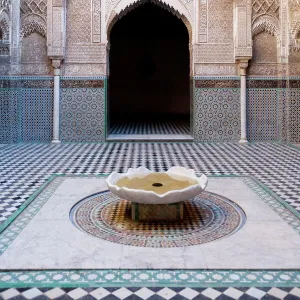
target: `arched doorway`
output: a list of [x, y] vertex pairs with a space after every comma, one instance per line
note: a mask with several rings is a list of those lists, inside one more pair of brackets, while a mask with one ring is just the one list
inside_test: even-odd
[[190, 133], [190, 99], [189, 76], [189, 36], [187, 28], [181, 20], [165, 9], [150, 2], [146, 2], [138, 6], [116, 22], [110, 32], [110, 49], [109, 62], [110, 66], [108, 103], [109, 113], [108, 137], [113, 139], [113, 135], [124, 135], [124, 139], [130, 139], [130, 135], [138, 136], [142, 139], [155, 138], [159, 135], [177, 138], [181, 136], [187, 137]]

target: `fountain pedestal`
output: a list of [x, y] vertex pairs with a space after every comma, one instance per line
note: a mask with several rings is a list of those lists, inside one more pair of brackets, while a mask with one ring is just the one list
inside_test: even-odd
[[131, 212], [132, 220], [137, 221], [178, 221], [183, 219], [183, 201], [179, 202], [166, 204], [147, 204], [141, 203], [131, 202]]

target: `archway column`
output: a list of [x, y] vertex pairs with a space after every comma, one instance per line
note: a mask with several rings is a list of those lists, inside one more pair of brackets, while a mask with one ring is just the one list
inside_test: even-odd
[[241, 60], [239, 64], [240, 80], [241, 81], [240, 88], [240, 93], [241, 121], [241, 135], [239, 143], [242, 144], [248, 143], [247, 136], [247, 112], [246, 108], [247, 90], [246, 84], [247, 80], [247, 74], [248, 60]]
[[54, 68], [54, 88], [53, 109], [53, 126], [52, 143], [60, 143], [59, 136], [59, 120], [60, 108], [59, 110], [60, 104], [60, 79], [61, 69], [60, 71], [61, 64], [61, 60], [59, 59], [53, 59], [52, 61], [52, 65]]

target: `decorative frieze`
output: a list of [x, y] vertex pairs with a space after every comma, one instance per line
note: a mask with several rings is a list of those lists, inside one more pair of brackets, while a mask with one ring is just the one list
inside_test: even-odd
[[19, 80], [11, 79], [1, 79], [1, 76], [0, 79], [0, 88], [3, 89], [3, 88], [8, 89], [25, 88], [29, 88], [33, 89], [38, 88], [36, 89], [45, 88], [53, 88], [53, 80], [47, 79], [42, 80], [40, 79], [23, 79]]
[[232, 44], [198, 44], [193, 46], [194, 63], [234, 63], [235, 60], [234, 55], [234, 45]]
[[104, 88], [104, 80], [62, 80], [61, 83], [61, 87], [64, 88]]
[[235, 64], [227, 65], [219, 64], [221, 65], [209, 64], [195, 64], [195, 68], [194, 75], [197, 76], [205, 76], [205, 75], [209, 76], [213, 75], [222, 76], [235, 76], [236, 74], [236, 66]]
[[93, 45], [90, 44], [86, 45], [80, 45], [68, 46], [68, 50], [66, 54], [65, 62], [68, 63], [106, 63], [106, 45], [102, 44], [103, 45]]
[[195, 88], [240, 88], [240, 80], [219, 80], [215, 79], [217, 80], [195, 80]]
[[23, 62], [20, 66], [18, 74], [21, 75], [50, 75], [50, 68], [49, 64], [30, 64], [23, 64]]
[[101, 75], [106, 75], [106, 64], [66, 64], [68, 63], [64, 64], [64, 75], [67, 76], [94, 76], [98, 75], [103, 76]]

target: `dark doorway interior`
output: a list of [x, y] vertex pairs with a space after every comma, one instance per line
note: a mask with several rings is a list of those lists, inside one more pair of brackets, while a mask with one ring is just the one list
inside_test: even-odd
[[116, 22], [111, 31], [110, 38], [110, 66], [109, 89], [109, 107], [110, 133], [165, 134], [179, 133], [189, 134], [190, 103], [189, 86], [189, 51], [188, 47], [189, 39], [188, 32], [183, 22], [170, 12], [151, 3], [144, 3]]

